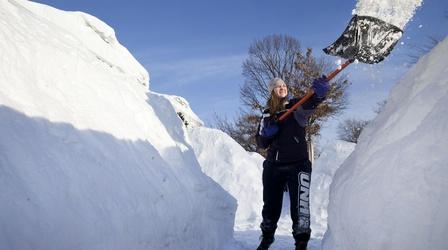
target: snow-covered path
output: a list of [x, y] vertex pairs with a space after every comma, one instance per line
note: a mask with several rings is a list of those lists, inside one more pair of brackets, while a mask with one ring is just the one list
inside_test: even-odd
[[[259, 241], [260, 231], [254, 230], [249, 230], [247, 231], [236, 231], [234, 234], [235, 242], [230, 243], [225, 250], [253, 250], [257, 248]], [[276, 250], [289, 250], [294, 249], [294, 242], [293, 237], [289, 234], [283, 233], [281, 232], [275, 235], [275, 241], [269, 249]], [[321, 239], [310, 239], [308, 250], [321, 250]]]

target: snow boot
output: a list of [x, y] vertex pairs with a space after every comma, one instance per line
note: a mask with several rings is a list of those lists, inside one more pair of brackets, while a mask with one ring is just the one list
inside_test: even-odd
[[307, 250], [307, 245], [310, 238], [310, 234], [308, 233], [300, 233], [298, 234], [293, 234], [293, 236], [295, 240], [295, 249], [298, 250]]
[[276, 227], [266, 227], [264, 223], [263, 222], [260, 226], [262, 231], [262, 235], [260, 237], [261, 241], [257, 249], [258, 250], [268, 250], [270, 246], [274, 241], [275, 240], [274, 236]]
[[274, 241], [274, 237], [272, 233], [272, 235], [268, 235], [263, 233], [260, 237], [261, 241], [258, 247], [257, 246], [257, 250], [268, 250], [270, 246]]
[[307, 243], [309, 242], [305, 241], [296, 241], [295, 245], [295, 249], [298, 250], [307, 250]]

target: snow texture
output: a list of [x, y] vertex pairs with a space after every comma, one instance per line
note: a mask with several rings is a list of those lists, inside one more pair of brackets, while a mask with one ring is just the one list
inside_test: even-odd
[[412, 17], [418, 7], [422, 4], [422, 0], [358, 0], [356, 7], [356, 9], [352, 11], [354, 15], [365, 16], [371, 16], [382, 20], [386, 22], [394, 25], [398, 27], [403, 30], [405, 26]]
[[427, 55], [422, 58], [393, 88], [384, 109], [370, 125], [363, 130], [355, 150], [337, 171], [331, 186], [328, 216], [329, 228], [324, 239], [324, 249], [334, 250], [379, 249], [407, 249], [412, 250], [425, 249], [446, 250], [448, 230], [448, 180], [447, 155], [448, 143], [448, 80], [446, 76], [448, 69], [448, 39], [446, 38]]
[[336, 171], [344, 161], [351, 153], [354, 149], [356, 144], [344, 141], [336, 141], [327, 144], [322, 148], [322, 152], [316, 160], [313, 166], [310, 193], [310, 200], [311, 222], [312, 234], [313, 238], [322, 238], [327, 228], [327, 209], [329, 197], [330, 184]]
[[260, 154], [247, 152], [235, 141], [229, 136], [219, 130], [202, 127], [197, 127], [190, 130], [189, 138], [203, 171], [214, 180], [239, 201], [235, 221], [235, 230], [239, 231], [252, 229], [257, 231], [261, 222], [261, 210], [263, 205], [262, 196], [262, 163], [264, 159]]
[[94, 17], [80, 12], [65, 12], [44, 5], [22, 0], [0, 1], [0, 107], [0, 248], [8, 250], [111, 249], [219, 249], [232, 239], [236, 201], [214, 181], [203, 173], [192, 148], [187, 141], [184, 122], [178, 116], [173, 100], [181, 99], [149, 92], [149, 74], [116, 39], [113, 29]]

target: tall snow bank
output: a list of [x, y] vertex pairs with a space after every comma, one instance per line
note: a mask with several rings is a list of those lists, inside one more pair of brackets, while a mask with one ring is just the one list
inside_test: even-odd
[[148, 72], [117, 42], [112, 29], [95, 18], [82, 13], [65, 12], [27, 1], [10, 0], [0, 2], [0, 101], [0, 249], [201, 249], [219, 249], [232, 237], [234, 213], [236, 208], [235, 200], [210, 178], [203, 174], [193, 151], [186, 140], [183, 124], [168, 100], [148, 91]]
[[235, 221], [235, 230], [258, 229], [261, 221], [261, 210], [263, 205], [262, 196], [262, 163], [264, 159], [260, 154], [247, 152], [235, 141], [231, 137], [220, 130], [202, 127], [189, 128], [189, 140], [197, 156], [199, 162], [203, 171], [233, 196], [238, 200], [238, 206]]
[[327, 216], [328, 218], [327, 210], [329, 199], [329, 193], [330, 187], [334, 174], [341, 165], [353, 151], [356, 144], [344, 141], [339, 140], [326, 144], [322, 149], [322, 152], [313, 164], [310, 192], [310, 204], [311, 220], [312, 236], [315, 238], [322, 238], [327, 228]]
[[[158, 94], [153, 93], [157, 96], [168, 101], [167, 105], [172, 106], [172, 107], [177, 114], [179, 118], [183, 121], [184, 125], [188, 127], [194, 127], [203, 126], [204, 124], [202, 120], [192, 111], [188, 102], [185, 98], [179, 96]], [[156, 98], [155, 96], [152, 98]]]
[[[28, 10], [27, 14], [40, 21], [39, 27], [44, 28], [49, 25], [52, 32], [57, 34], [60, 33], [67, 39], [71, 39], [77, 45], [78, 49], [85, 50], [79, 56], [85, 56], [86, 59], [98, 61], [110, 67], [115, 74], [124, 74], [128, 77], [128, 81], [136, 81], [145, 86], [149, 86], [149, 77], [147, 72], [141, 64], [137, 62], [127, 49], [119, 43], [115, 35], [115, 31], [109, 26], [95, 17], [83, 12], [71, 12], [63, 11], [47, 6], [44, 7], [40, 4], [29, 2], [23, 5], [23, 1], [10, 1], [12, 5], [15, 5], [23, 11]], [[45, 29], [42, 31], [50, 31]]]
[[338, 250], [379, 249], [435, 249], [446, 249], [448, 230], [448, 170], [447, 166], [448, 158], [447, 150], [448, 146], [448, 79], [446, 75], [448, 71], [448, 39], [445, 39], [427, 55], [422, 58], [397, 84], [391, 92], [387, 104], [384, 109], [368, 128], [364, 130], [355, 150], [336, 173], [331, 186], [329, 213], [329, 229], [324, 241], [324, 249]]

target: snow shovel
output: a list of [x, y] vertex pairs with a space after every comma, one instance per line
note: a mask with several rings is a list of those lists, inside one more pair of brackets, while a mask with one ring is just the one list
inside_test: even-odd
[[[349, 65], [356, 60], [364, 63], [373, 64], [380, 62], [389, 55], [393, 48], [401, 37], [402, 33], [401, 29], [393, 25], [376, 18], [369, 16], [360, 16], [354, 15], [342, 35], [332, 44], [323, 50], [327, 54], [341, 57], [347, 59], [345, 63], [327, 76], [327, 81], [331, 80], [340, 72]], [[277, 120], [280, 122], [287, 118], [290, 114], [308, 100], [314, 93], [313, 89], [309, 89], [304, 97]]]

